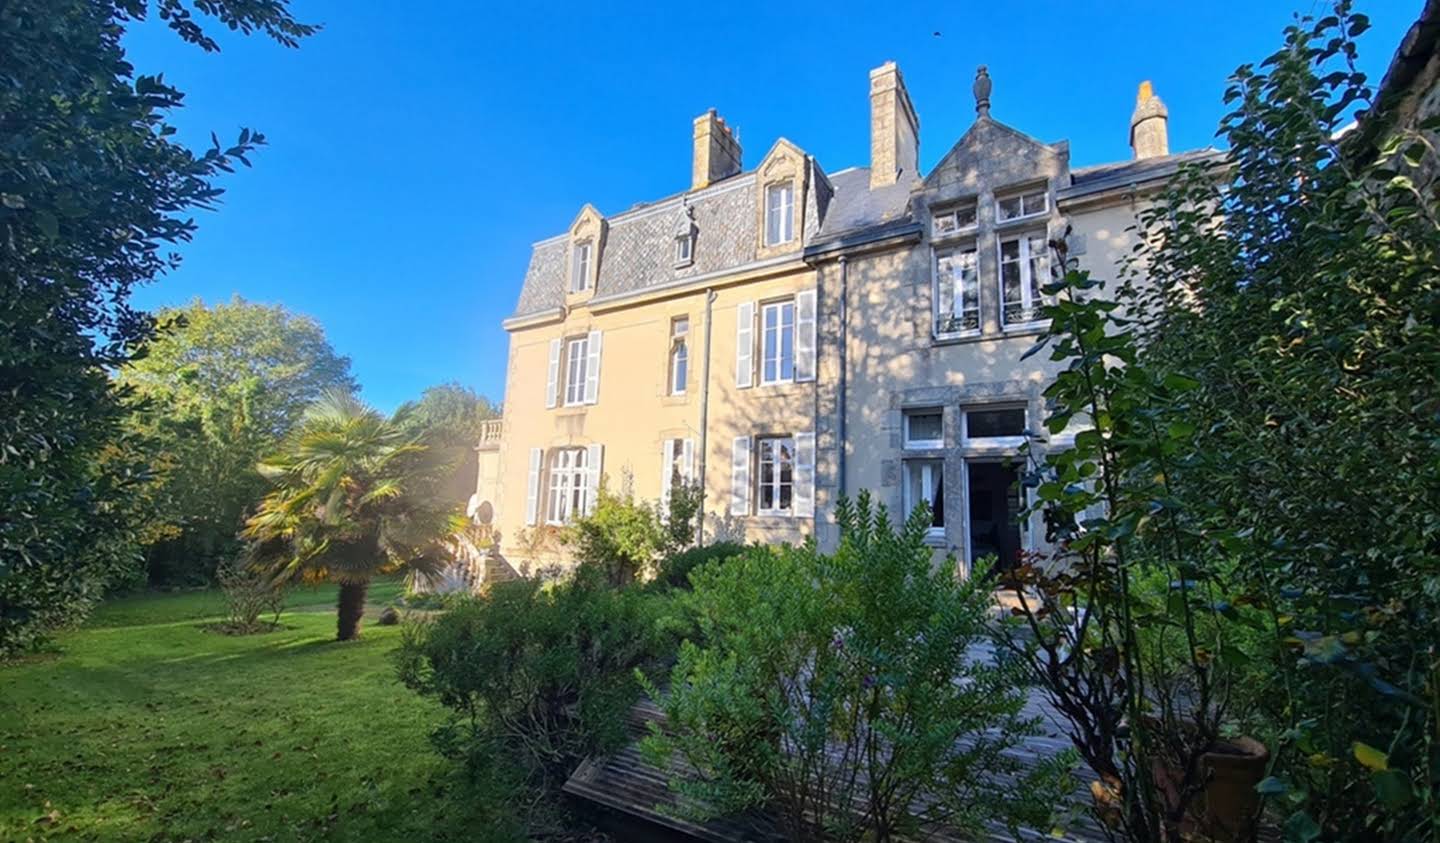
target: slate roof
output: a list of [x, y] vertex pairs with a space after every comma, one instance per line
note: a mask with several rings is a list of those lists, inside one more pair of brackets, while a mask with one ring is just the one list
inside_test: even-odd
[[[755, 171], [751, 169], [698, 191], [678, 193], [607, 218], [608, 231], [599, 255], [596, 301], [743, 266], [755, 260], [758, 221]], [[919, 229], [911, 197], [923, 189], [923, 182], [915, 176], [872, 190], [869, 167], [853, 167], [827, 175], [808, 157], [810, 171], [803, 244], [806, 255]], [[1059, 202], [1170, 176], [1184, 163], [1223, 158], [1222, 152], [1209, 148], [1161, 157], [1071, 169], [1071, 185], [1059, 191]], [[564, 234], [535, 243], [514, 317], [534, 315], [564, 306], [567, 284], [568, 235]], [[675, 234], [687, 204], [692, 212], [696, 235], [692, 263], [681, 268], [674, 265]]]
[[1224, 153], [1210, 146], [1201, 149], [1157, 157], [1076, 168], [1071, 170], [1071, 185], [1059, 191], [1057, 201], [1066, 201], [1120, 187], [1169, 177], [1179, 170], [1182, 165], [1210, 160], [1223, 161]]

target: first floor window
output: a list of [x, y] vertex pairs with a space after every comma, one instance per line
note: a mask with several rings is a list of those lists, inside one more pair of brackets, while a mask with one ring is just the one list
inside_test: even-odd
[[793, 183], [788, 181], [768, 186], [766, 193], [766, 237], [765, 242], [768, 247], [785, 243], [793, 239]]
[[583, 404], [585, 397], [585, 385], [587, 374], [588, 338], [581, 337], [569, 340], [567, 344], [565, 378], [564, 386], [566, 406]]
[[980, 330], [979, 288], [975, 247], [940, 252], [936, 256], [936, 306], [937, 312], [936, 335], [950, 335]]
[[585, 512], [591, 491], [588, 487], [587, 452], [584, 448], [557, 449], [552, 452], [549, 469], [549, 489], [547, 515], [547, 524], [562, 525], [569, 522], [574, 516]]
[[1040, 319], [1041, 285], [1045, 281], [1048, 267], [1044, 234], [1033, 234], [1002, 241], [1000, 245], [1000, 283], [1002, 299], [1002, 326], [1022, 325]]
[[793, 437], [768, 437], [758, 439], [758, 513], [763, 514], [787, 514], [791, 511], [793, 494], [795, 443]]
[[944, 464], [942, 460], [905, 460], [905, 504], [907, 516], [923, 503], [929, 506], [931, 520], [929, 528], [932, 534], [944, 534], [944, 516], [943, 469]]
[[669, 392], [673, 395], [684, 395], [688, 380], [688, 317], [680, 317], [672, 321], [669, 385]]
[[795, 307], [793, 300], [764, 305], [762, 312], [762, 384], [793, 381], [794, 376]]

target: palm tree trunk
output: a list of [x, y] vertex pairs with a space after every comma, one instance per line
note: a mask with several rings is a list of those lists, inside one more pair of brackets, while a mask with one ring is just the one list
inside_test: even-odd
[[369, 583], [365, 581], [356, 583], [347, 582], [340, 585], [337, 605], [338, 621], [337, 640], [342, 641], [353, 640], [359, 636], [362, 616]]

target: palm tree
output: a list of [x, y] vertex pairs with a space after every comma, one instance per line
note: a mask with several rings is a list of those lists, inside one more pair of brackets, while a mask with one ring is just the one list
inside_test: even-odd
[[337, 639], [344, 641], [358, 637], [369, 582], [377, 575], [406, 571], [419, 576], [436, 577], [448, 562], [442, 541], [456, 529], [460, 513], [443, 509], [434, 493], [436, 465], [402, 418], [387, 418], [347, 393], [332, 391], [308, 408], [299, 426], [279, 453], [261, 462], [258, 470], [274, 484], [243, 532], [251, 542], [252, 562], [276, 581], [336, 581], [339, 585]]

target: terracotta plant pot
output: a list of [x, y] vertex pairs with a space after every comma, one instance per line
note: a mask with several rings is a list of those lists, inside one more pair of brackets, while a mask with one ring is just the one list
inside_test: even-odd
[[1195, 797], [1187, 812], [1187, 825], [1204, 837], [1225, 843], [1247, 843], [1257, 838], [1260, 797], [1255, 788], [1264, 776], [1268, 760], [1268, 749], [1253, 738], [1240, 737], [1233, 740], [1222, 742], [1203, 756], [1200, 763], [1207, 782], [1204, 791]]

